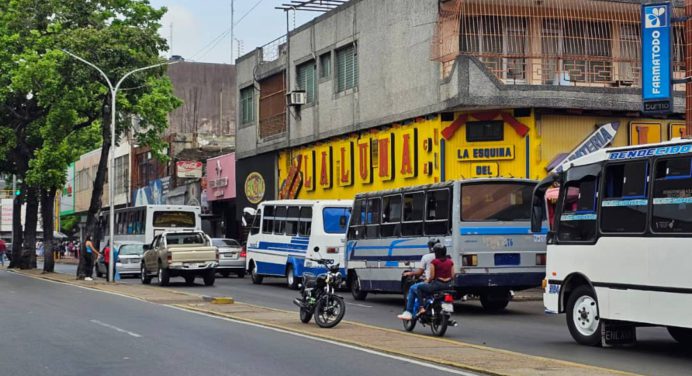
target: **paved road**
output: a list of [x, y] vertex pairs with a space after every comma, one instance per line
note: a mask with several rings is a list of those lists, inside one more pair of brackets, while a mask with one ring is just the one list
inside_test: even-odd
[[445, 371], [323, 342], [201, 315], [104, 293], [38, 280], [0, 270], [0, 366], [0, 374], [7, 375], [85, 376], [104, 375], [294, 375], [298, 376], [327, 374], [334, 375], [448, 375]]
[[[469, 302], [455, 305], [455, 316], [461, 326], [448, 330], [447, 338], [525, 353], [632, 372], [654, 375], [688, 375], [692, 366], [692, 351], [681, 348], [663, 328], [639, 328], [637, 332], [639, 343], [633, 348], [602, 349], [580, 346], [574, 343], [566, 327], [564, 315], [555, 316], [543, 314], [542, 302], [512, 302], [504, 314], [486, 314], [477, 302]], [[217, 278], [215, 287], [205, 287], [199, 283], [193, 287], [186, 287], [181, 279], [173, 279], [173, 285], [181, 290], [212, 296], [231, 296], [239, 301], [288, 310], [297, 309], [291, 302], [297, 292], [286, 289], [281, 279], [265, 279], [264, 285], [252, 285], [250, 278], [240, 279], [232, 278]], [[349, 293], [343, 292], [347, 305], [346, 319], [394, 329], [402, 329], [401, 323], [395, 317], [401, 310], [402, 299], [396, 296], [378, 295], [369, 296], [366, 301], [354, 301]], [[74, 266], [58, 265], [59, 270], [74, 273]], [[123, 283], [140, 283], [138, 279], [123, 279]], [[416, 332], [428, 334], [427, 328], [417, 328]]]

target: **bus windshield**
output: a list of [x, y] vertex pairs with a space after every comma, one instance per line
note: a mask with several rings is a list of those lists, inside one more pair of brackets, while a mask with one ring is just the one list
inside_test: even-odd
[[534, 185], [526, 183], [483, 183], [479, 184], [466, 184], [461, 186], [461, 221], [526, 221], [530, 220], [531, 214], [532, 196]]
[[328, 207], [323, 209], [323, 214], [324, 232], [328, 234], [345, 234], [347, 229], [350, 216], [351, 210], [350, 208], [342, 207]]
[[153, 214], [153, 227], [195, 227], [196, 222], [195, 213], [191, 211], [155, 211]]

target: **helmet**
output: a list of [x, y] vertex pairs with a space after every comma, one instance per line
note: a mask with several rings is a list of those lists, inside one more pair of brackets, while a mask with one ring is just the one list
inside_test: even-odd
[[440, 243], [438, 243], [433, 246], [432, 250], [435, 254], [436, 258], [443, 258], [447, 256], [447, 248], [443, 245]]
[[427, 244], [429, 249], [432, 251], [433, 247], [437, 244], [440, 244], [440, 240], [437, 238], [430, 238]]

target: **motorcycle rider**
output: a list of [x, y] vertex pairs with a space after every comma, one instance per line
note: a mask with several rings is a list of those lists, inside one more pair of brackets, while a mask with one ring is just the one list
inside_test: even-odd
[[[407, 277], [411, 276], [418, 277], [425, 273], [425, 279], [429, 279], [430, 266], [435, 257], [433, 249], [436, 244], [440, 244], [440, 240], [436, 238], [433, 238], [428, 241], [427, 245], [429, 250], [429, 253], [423, 256], [420, 261], [421, 265], [417, 270], [404, 272], [402, 276]], [[407, 297], [406, 308], [403, 313], [397, 316], [399, 319], [406, 320], [411, 320], [413, 317], [413, 312], [415, 301], [419, 288], [427, 282], [421, 281], [410, 286]]]
[[[427, 283], [421, 285], [417, 290], [417, 297], [421, 303], [424, 301], [425, 297], [431, 295], [435, 292], [450, 289], [452, 281], [454, 264], [452, 260], [447, 254], [447, 250], [445, 246], [441, 244], [436, 244], [433, 248], [435, 259], [431, 262], [429, 274], [426, 279]], [[422, 304], [418, 313], [420, 315], [425, 313], [425, 308]]]

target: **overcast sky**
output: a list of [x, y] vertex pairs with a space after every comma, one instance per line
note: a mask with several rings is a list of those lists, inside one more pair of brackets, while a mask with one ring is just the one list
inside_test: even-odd
[[[231, 58], [230, 53], [230, 36], [231, 0], [149, 0], [154, 7], [168, 7], [168, 13], [163, 17], [161, 33], [169, 42], [172, 47], [168, 54], [183, 56], [187, 60], [218, 63], [229, 63]], [[241, 55], [246, 53], [279, 37], [286, 33], [286, 17], [284, 11], [273, 9], [287, 0], [235, 0], [235, 15], [236, 25], [234, 38], [240, 41]], [[294, 25], [298, 26], [321, 14], [315, 12], [296, 12]], [[238, 57], [238, 43], [236, 40], [234, 50], [234, 58]], [[293, 28], [293, 13], [291, 12], [289, 25]], [[170, 40], [172, 24], [172, 45]]]

